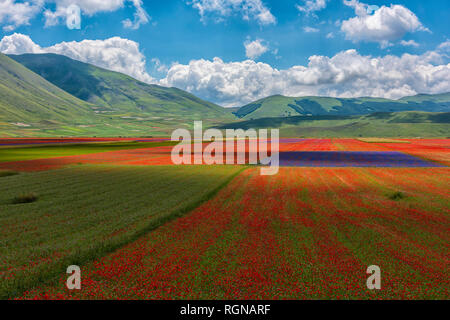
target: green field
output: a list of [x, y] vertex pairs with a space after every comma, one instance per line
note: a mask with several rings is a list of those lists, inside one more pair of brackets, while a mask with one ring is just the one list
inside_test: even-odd
[[[449, 292], [448, 267], [449, 221], [448, 168], [281, 168], [277, 176], [261, 176], [257, 167], [243, 172], [213, 198], [193, 211], [94, 261], [82, 265], [82, 290], [68, 290], [66, 286], [67, 274], [61, 272], [58, 280], [38, 288], [24, 295], [24, 299], [123, 299], [127, 300], [194, 299], [254, 300], [303, 299], [337, 300], [346, 299], [447, 299]], [[368, 290], [366, 269], [371, 265], [379, 265], [382, 271], [381, 290]]]
[[[71, 264], [81, 264], [104, 255], [134, 240], [160, 225], [189, 211], [210, 198], [243, 168], [235, 166], [203, 167], [196, 166], [182, 167], [154, 166], [150, 167], [80, 166], [72, 168], [36, 173], [30, 173], [1, 178], [2, 191], [0, 195], [0, 223], [2, 227], [0, 237], [0, 299], [16, 296], [26, 290], [43, 283], [64, 272], [64, 268]], [[20, 195], [34, 193], [38, 198], [36, 202], [25, 204], [13, 204], [13, 200]]]
[[161, 142], [128, 142], [94, 143], [70, 144], [45, 145], [43, 146], [26, 146], [0, 147], [0, 162], [9, 161], [18, 161], [50, 158], [68, 156], [88, 154], [124, 150], [159, 147], [164, 146], [171, 146], [176, 144], [179, 142], [166, 141]]

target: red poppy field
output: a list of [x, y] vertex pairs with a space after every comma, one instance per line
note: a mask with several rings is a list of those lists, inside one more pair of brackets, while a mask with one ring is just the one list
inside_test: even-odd
[[[352, 139], [280, 139], [280, 152], [328, 152], [361, 152], [400, 153], [428, 163], [430, 167], [323, 167], [285, 166], [275, 176], [261, 176], [256, 166], [171, 166], [170, 145], [43, 159], [1, 162], [0, 170], [17, 171], [17, 175], [0, 178], [11, 186], [0, 198], [1, 243], [7, 244], [0, 252], [0, 295], [12, 299], [447, 299], [450, 295], [450, 181], [448, 172], [450, 140], [378, 140], [368, 141]], [[69, 263], [79, 264], [81, 268], [81, 290], [67, 290], [64, 266]], [[366, 268], [375, 264], [381, 268], [381, 290], [368, 290]], [[19, 191], [39, 193], [38, 201], [30, 204], [12, 205], [6, 202]], [[151, 228], [147, 227], [154, 214], [172, 216]], [[88, 254], [78, 255], [84, 247], [94, 249], [90, 244], [112, 243], [107, 249], [100, 246]]]
[[[369, 143], [355, 139], [280, 139], [280, 152], [313, 151], [311, 152], [319, 151], [323, 152], [334, 151], [376, 151], [383, 152], [396, 151], [411, 155], [425, 160], [444, 165], [450, 165], [450, 139], [442, 139], [426, 140], [414, 139], [394, 140], [400, 142], [383, 142]], [[157, 143], [153, 146], [149, 147], [143, 144], [141, 148], [137, 145], [130, 149], [76, 155], [57, 157], [46, 157], [41, 159], [37, 159], [16, 161], [0, 161], [0, 170], [33, 171], [42, 171], [60, 168], [70, 165], [79, 164], [103, 164], [126, 165], [172, 165], [171, 154], [172, 146], [159, 146]], [[8, 152], [8, 149], [0, 149], [4, 153]], [[7, 139], [3, 141], [14, 141], [15, 139]], [[33, 148], [30, 148], [29, 154], [33, 152]], [[40, 139], [43, 144], [47, 143]], [[69, 144], [67, 148], [71, 148]]]

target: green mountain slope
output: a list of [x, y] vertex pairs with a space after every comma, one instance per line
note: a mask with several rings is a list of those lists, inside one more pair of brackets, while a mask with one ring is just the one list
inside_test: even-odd
[[314, 138], [337, 137], [387, 137], [396, 138], [418, 137], [431, 138], [437, 137], [446, 138], [450, 137], [450, 112], [442, 113], [433, 113], [408, 111], [410, 112], [382, 113], [376, 113], [368, 115], [358, 116], [334, 116], [330, 115], [322, 116], [301, 116], [270, 118], [263, 118], [230, 123], [219, 128], [224, 129], [252, 129], [275, 128], [280, 129], [280, 135], [283, 137], [309, 137]]
[[400, 99], [399, 101], [414, 102], [421, 103], [426, 102], [445, 103], [449, 104], [448, 103], [450, 100], [450, 93], [445, 93], [441, 94], [432, 95], [424, 94], [420, 94], [415, 96], [405, 97]]
[[[204, 120], [205, 127], [256, 128], [280, 128], [282, 136], [351, 137], [363, 136], [396, 137], [450, 137], [450, 94], [432, 95], [419, 95], [396, 100], [368, 98], [352, 99], [340, 99], [320, 97], [292, 98], [274, 95], [238, 109], [226, 109], [200, 99], [182, 90], [146, 84], [122, 74], [102, 69], [61, 56], [49, 54], [13, 56], [14, 60], [0, 53], [0, 136], [154, 136], [168, 136], [176, 128], [192, 129], [193, 120]], [[405, 110], [443, 111], [448, 113], [404, 112], [391, 112]], [[233, 113], [243, 120], [255, 120], [237, 122]]]
[[234, 113], [238, 118], [246, 120], [270, 117], [312, 116], [323, 115], [362, 115], [377, 112], [423, 111], [430, 112], [446, 112], [450, 110], [450, 93], [437, 95], [420, 95], [412, 97], [408, 97], [398, 100], [393, 100], [378, 98], [364, 98], [350, 99], [319, 97], [287, 97], [278, 95], [265, 98], [244, 106]]
[[75, 118], [88, 124], [94, 114], [87, 103], [78, 99], [57, 87], [10, 58], [0, 53], [0, 122], [7, 123], [15, 123], [16, 126], [27, 127], [29, 123], [42, 122], [50, 122], [54, 121], [68, 123], [73, 122]]
[[233, 119], [233, 116], [222, 107], [200, 99], [184, 91], [174, 88], [169, 88], [147, 84], [120, 73], [114, 72], [100, 68], [59, 55], [53, 54], [27, 54], [23, 55], [11, 55], [10, 57], [65, 91], [85, 101], [96, 105], [96, 113], [118, 115], [131, 117], [135, 116], [142, 117], [168, 117], [186, 120]]

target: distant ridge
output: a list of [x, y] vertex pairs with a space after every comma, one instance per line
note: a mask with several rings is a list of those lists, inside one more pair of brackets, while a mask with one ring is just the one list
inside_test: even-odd
[[450, 138], [450, 112], [438, 113], [408, 111], [406, 112], [379, 112], [368, 115], [356, 116], [339, 116], [334, 115], [316, 116], [303, 116], [281, 117], [275, 118], [271, 117], [240, 121], [227, 124], [220, 127], [220, 129], [243, 129], [276, 128], [280, 129], [280, 135], [284, 137], [327, 138], [340, 138], [371, 137], [410, 138], [414, 137], [431, 138]]
[[392, 100], [380, 98], [345, 98], [317, 97], [288, 97], [280, 95], [276, 95], [265, 98], [246, 105], [233, 113], [240, 119], [246, 120], [273, 117], [310, 116], [317, 116], [332, 115], [336, 116], [361, 115], [370, 114], [376, 112], [426, 111], [427, 112], [446, 112], [450, 111], [450, 93], [443, 93], [445, 94], [429, 95], [422, 94], [410, 97], [406, 97], [398, 100]]

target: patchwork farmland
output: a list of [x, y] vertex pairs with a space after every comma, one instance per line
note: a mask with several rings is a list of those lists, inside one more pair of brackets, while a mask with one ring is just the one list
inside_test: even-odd
[[[0, 297], [10, 299], [439, 299], [449, 297], [450, 181], [448, 167], [450, 163], [450, 139], [280, 139], [280, 172], [273, 176], [261, 176], [256, 165], [172, 166], [171, 155], [173, 143], [164, 139], [128, 139], [1, 139], [0, 144], [0, 244]], [[82, 290], [69, 291], [66, 286], [66, 267], [75, 264], [82, 269]], [[376, 264], [382, 269], [382, 290], [368, 291], [366, 268]]]

